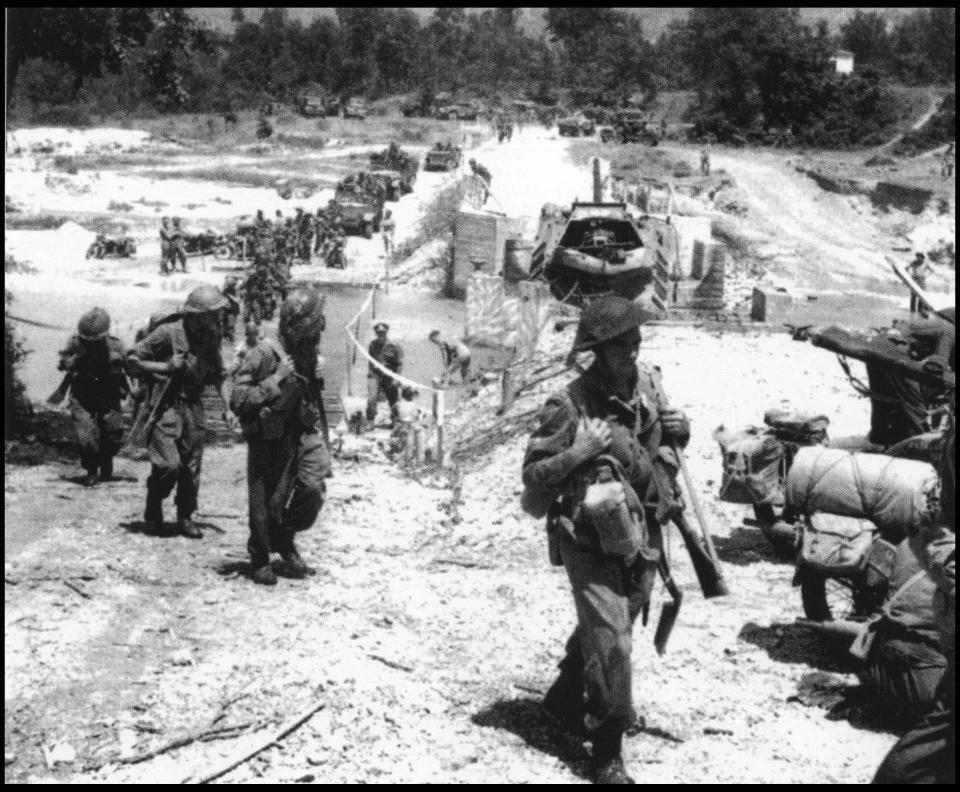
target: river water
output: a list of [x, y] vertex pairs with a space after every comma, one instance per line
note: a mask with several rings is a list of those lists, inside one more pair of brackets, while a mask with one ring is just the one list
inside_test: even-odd
[[[105, 308], [112, 317], [112, 332], [126, 344], [132, 344], [136, 329], [146, 324], [151, 313], [164, 310], [175, 311], [186, 295], [160, 292], [154, 289], [117, 288], [82, 282], [66, 291], [24, 278], [12, 288], [16, 300], [7, 308], [10, 314], [55, 327], [49, 328], [18, 322], [14, 323], [29, 353], [21, 371], [29, 399], [42, 402], [59, 384], [63, 374], [57, 370], [58, 352], [73, 332], [81, 315], [95, 305]], [[427, 385], [441, 370], [440, 351], [427, 339], [431, 329], [438, 329], [446, 335], [459, 336], [464, 330], [465, 308], [463, 302], [438, 298], [431, 295], [393, 289], [388, 296], [381, 289], [361, 316], [358, 337], [364, 349], [373, 337], [372, 325], [378, 320], [390, 324], [389, 337], [404, 350], [403, 375]], [[350, 344], [345, 329], [370, 294], [370, 289], [337, 284], [320, 288], [326, 296], [327, 329], [321, 342], [321, 353], [325, 360], [326, 401], [333, 420], [338, 416], [340, 394], [366, 395], [367, 364]], [[224, 344], [224, 356], [227, 366], [233, 359], [232, 346]], [[420, 401], [429, 407], [429, 392], [421, 392]], [[276, 332], [275, 320], [264, 327], [267, 333]], [[237, 327], [237, 341], [242, 340], [242, 326]]]

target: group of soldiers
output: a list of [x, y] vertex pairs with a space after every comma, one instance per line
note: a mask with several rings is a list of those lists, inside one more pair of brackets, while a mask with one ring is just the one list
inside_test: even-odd
[[266, 218], [262, 210], [258, 210], [252, 224], [246, 227], [247, 247], [254, 251], [263, 250], [288, 267], [296, 260], [310, 261], [312, 255], [318, 255], [330, 266], [343, 266], [330, 263], [335, 249], [342, 252], [345, 242], [345, 231], [342, 224], [342, 213], [339, 201], [331, 198], [326, 207], [319, 207], [314, 215], [298, 207], [294, 216], [285, 218], [280, 210], [276, 211], [275, 219], [271, 221]]
[[197, 509], [206, 426], [202, 393], [208, 384], [216, 386], [223, 402], [222, 418], [231, 426], [238, 420], [248, 444], [249, 548], [252, 580], [263, 585], [277, 584], [276, 571], [270, 563], [270, 552], [282, 555], [281, 573], [299, 578], [314, 573], [296, 551], [295, 534], [310, 527], [319, 515], [331, 466], [321, 392], [323, 385], [318, 346], [325, 323], [322, 297], [313, 289], [295, 289], [282, 303], [276, 337], [257, 337], [228, 377], [221, 354], [221, 314], [230, 307], [228, 298], [215, 287], [206, 285], [194, 289], [177, 312], [153, 315], [130, 350], [110, 333], [110, 317], [102, 308], [94, 308], [81, 317], [77, 331], [60, 354], [59, 368], [66, 372], [70, 411], [76, 423], [87, 487], [112, 479], [114, 458], [123, 441], [125, 427], [122, 409], [125, 398], [133, 398], [135, 416], [128, 443], [148, 449], [151, 470], [146, 485], [143, 531], [154, 536], [164, 532], [164, 501], [174, 492], [177, 531], [188, 538], [202, 539], [202, 529], [192, 520]]

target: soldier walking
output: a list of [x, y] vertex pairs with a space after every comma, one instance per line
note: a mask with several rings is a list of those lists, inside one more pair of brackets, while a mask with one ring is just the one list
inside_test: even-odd
[[469, 162], [471, 173], [481, 179], [483, 188], [483, 197], [481, 205], [485, 204], [490, 194], [490, 189], [492, 177], [488, 169], [474, 159], [472, 157]]
[[100, 481], [109, 481], [113, 473], [113, 458], [120, 448], [123, 440], [124, 424], [120, 401], [131, 392], [124, 371], [124, 350], [120, 340], [109, 334], [110, 317], [104, 309], [97, 307], [84, 314], [79, 321], [76, 334], [69, 339], [66, 346], [59, 354], [58, 370], [66, 372], [64, 384], [70, 391], [69, 408], [77, 431], [82, 465], [86, 472], [85, 486], [95, 486]]
[[[394, 413], [393, 408], [397, 404], [399, 393], [399, 386], [397, 381], [371, 363], [368, 367], [368, 399], [365, 418], [372, 423], [376, 417], [378, 404], [382, 393], [386, 398], [390, 407], [391, 421]], [[375, 337], [368, 346], [368, 355], [393, 373], [399, 374], [402, 368], [403, 358], [402, 348], [387, 338], [389, 326], [381, 321], [374, 326]]]
[[392, 259], [394, 252], [394, 239], [396, 227], [396, 222], [392, 216], [392, 210], [387, 209], [384, 214], [381, 224], [381, 231], [384, 247], [385, 255]]
[[239, 279], [234, 275], [228, 275], [225, 279], [224, 286], [222, 291], [224, 296], [228, 301], [228, 306], [222, 311], [222, 337], [224, 341], [234, 342], [236, 321], [240, 314], [240, 298], [238, 292]]
[[281, 306], [278, 340], [266, 339], [249, 351], [235, 377], [230, 407], [239, 417], [248, 445], [247, 475], [250, 534], [248, 545], [255, 583], [274, 586], [278, 579], [270, 563], [270, 552], [281, 553], [284, 573], [298, 579], [315, 573], [298, 554], [293, 535], [312, 526], [321, 510], [325, 493], [325, 480], [331, 471], [326, 422], [322, 405], [322, 375], [320, 371], [318, 347], [325, 323], [322, 298], [314, 289], [296, 289]]
[[[163, 217], [159, 231], [161, 251], [161, 258], [159, 275], [169, 275], [172, 270], [175, 269], [173, 246], [171, 238], [170, 217]], [[168, 268], [168, 262], [170, 262], [170, 266]]]
[[[925, 255], [921, 252], [917, 252], [914, 259], [909, 266], [909, 273], [918, 286], [922, 289], [926, 287], [926, 277], [934, 271], [926, 261]], [[911, 290], [910, 299], [910, 314], [920, 313], [925, 314], [925, 305], [922, 301], [917, 293]]]
[[[581, 316], [573, 352], [593, 351], [596, 359], [584, 374], [547, 400], [527, 447], [523, 465], [524, 509], [537, 516], [547, 515], [551, 562], [566, 567], [578, 615], [578, 625], [568, 641], [559, 676], [544, 697], [544, 709], [575, 735], [586, 735], [592, 743], [592, 767], [597, 784], [635, 784], [627, 773], [621, 755], [623, 734], [638, 722], [632, 699], [632, 628], [638, 614], [648, 605], [664, 544], [654, 508], [661, 488], [657, 481], [656, 459], [674, 443], [685, 444], [689, 438], [689, 423], [683, 412], [668, 408], [656, 371], [638, 368], [636, 359], [641, 339], [639, 327], [646, 318], [643, 308], [620, 296], [607, 296], [589, 305]], [[592, 521], [584, 507], [588, 487], [597, 483], [621, 482], [619, 519]]]
[[202, 538], [200, 528], [193, 523], [192, 516], [197, 507], [205, 429], [204, 409], [200, 394], [208, 384], [216, 384], [224, 401], [223, 419], [230, 425], [226, 410], [228, 396], [221, 353], [220, 313], [228, 304], [219, 290], [209, 284], [193, 289], [179, 313], [179, 319], [159, 325], [127, 354], [127, 369], [134, 375], [152, 375], [154, 380], [148, 402], [152, 417], [145, 428], [151, 465], [144, 516], [146, 533], [159, 533], [163, 523], [163, 500], [176, 488], [177, 527], [182, 535], [192, 538]]
[[700, 171], [702, 176], [709, 176], [711, 168], [709, 148], [705, 147], [701, 149], [700, 156]]
[[180, 263], [182, 272], [187, 274], [184, 232], [181, 227], [181, 221], [179, 217], [174, 217], [172, 220], [173, 227], [171, 231], [170, 236], [172, 247], [172, 261], [174, 265], [172, 268], [175, 272], [175, 263], [173, 257]]

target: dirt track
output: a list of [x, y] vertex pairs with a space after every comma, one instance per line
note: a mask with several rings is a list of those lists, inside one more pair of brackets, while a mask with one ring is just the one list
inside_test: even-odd
[[[586, 780], [585, 750], [542, 720], [537, 706], [575, 617], [564, 576], [547, 565], [541, 527], [519, 511], [519, 465], [524, 439], [520, 437], [475, 464], [465, 477], [462, 504], [450, 504], [449, 481], [406, 477], [370, 443], [353, 449], [360, 461], [339, 460], [320, 521], [300, 540], [305, 558], [319, 568], [317, 577], [264, 589], [246, 579], [244, 446], [211, 447], [205, 457], [199, 521], [205, 525], [204, 540], [144, 536], [140, 519], [146, 463], [126, 459], [117, 466], [124, 479], [89, 491], [64, 478], [80, 472], [70, 464], [6, 469], [6, 523], [35, 538], [6, 556], [5, 614], [6, 748], [18, 757], [5, 771], [6, 781], [176, 781], [212, 768], [247, 740], [257, 741], [318, 698], [326, 706], [292, 735], [224, 777], [224, 781], [569, 783]], [[865, 431], [868, 406], [854, 396], [830, 356], [779, 335], [699, 332], [690, 328], [661, 327], [646, 333], [642, 356], [662, 366], [670, 396], [695, 420], [689, 462], [717, 538], [732, 597], [705, 603], [677, 538], [671, 555], [686, 599], [666, 657], [656, 658], [649, 629], [637, 628], [634, 689], [651, 729], [628, 742], [625, 758], [642, 783], [862, 783], [897, 736], [874, 709], [856, 700], [850, 668], [829, 655], [814, 637], [792, 623], [801, 611], [790, 564], [776, 560], [757, 531], [742, 526], [743, 511], [714, 500], [720, 460], [709, 432], [721, 422], [737, 427], [758, 422], [767, 408], [789, 404], [830, 414], [834, 436]], [[876, 231], [818, 196], [812, 181], [782, 165], [745, 153], [715, 155], [714, 162], [733, 173], [752, 202], [755, 221], [799, 256], [822, 256], [865, 282], [874, 276]], [[475, 156], [489, 167], [511, 213], [533, 217], [546, 199], [562, 203], [587, 194], [588, 176], [563, 160], [564, 143], [530, 130], [503, 147], [487, 143]], [[136, 765], [111, 764], [215, 721], [249, 725], [250, 736], [194, 744]], [[41, 750], [63, 742], [76, 751], [76, 760], [48, 771]], [[551, 340], [557, 351], [570, 345], [572, 330]], [[809, 282], [810, 270], [799, 270], [797, 282]]]

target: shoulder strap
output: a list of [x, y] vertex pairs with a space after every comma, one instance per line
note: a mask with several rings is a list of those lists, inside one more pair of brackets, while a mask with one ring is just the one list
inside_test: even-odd
[[927, 576], [927, 572], [922, 569], [913, 575], [901, 586], [898, 589], [887, 603], [883, 606], [882, 610], [885, 616], [889, 616], [895, 603], [902, 599], [904, 594]]

